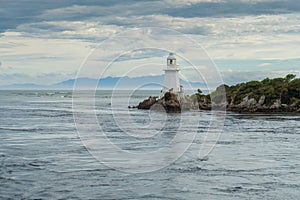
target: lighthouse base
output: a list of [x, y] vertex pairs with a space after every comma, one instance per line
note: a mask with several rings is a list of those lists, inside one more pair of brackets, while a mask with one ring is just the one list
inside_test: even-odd
[[166, 92], [162, 98], [158, 99], [154, 97], [150, 97], [142, 102], [136, 107], [139, 109], [150, 109], [158, 111], [161, 111], [169, 113], [179, 113], [183, 111], [194, 110], [200, 109], [198, 108], [200, 107], [188, 98], [179, 96], [179, 93], [170, 92]]

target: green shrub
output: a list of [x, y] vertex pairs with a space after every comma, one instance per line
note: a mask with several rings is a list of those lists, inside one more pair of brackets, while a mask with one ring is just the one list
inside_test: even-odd
[[217, 103], [224, 101], [224, 92], [226, 92], [226, 97], [228, 102], [230, 103], [231, 99], [234, 99], [234, 104], [239, 104], [247, 95], [249, 98], [253, 98], [258, 102], [261, 96], [265, 95], [266, 99], [264, 104], [271, 105], [276, 101], [280, 99], [282, 103], [289, 104], [295, 101], [295, 99], [300, 99], [300, 79], [295, 79], [296, 76], [292, 74], [288, 74], [285, 78], [275, 78], [273, 79], [267, 78], [261, 81], [250, 81], [246, 83], [242, 83], [235, 85], [231, 86], [223, 85], [220, 86], [210, 95], [213, 101]]

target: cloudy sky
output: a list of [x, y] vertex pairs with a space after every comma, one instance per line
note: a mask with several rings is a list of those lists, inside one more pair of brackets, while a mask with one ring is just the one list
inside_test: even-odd
[[[224, 81], [228, 84], [254, 79], [261, 79], [265, 77], [283, 76], [289, 73], [300, 74], [300, 2], [296, 0], [179, 0], [164, 0], [160, 1], [152, 0], [64, 0], [41, 1], [37, 0], [0, 0], [0, 85], [20, 83], [50, 84], [75, 77], [83, 63], [93, 63], [84, 61], [91, 60], [90, 56], [92, 51], [94, 61], [99, 60], [93, 66], [82, 71], [79, 75], [84, 77], [117, 76], [127, 75], [132, 76], [155, 75], [162, 74], [162, 69], [159, 63], [164, 64], [167, 50], [194, 55], [188, 59], [201, 70], [207, 70], [206, 76], [215, 72], [203, 57], [197, 52], [185, 49], [185, 39], [172, 38], [170, 32], [158, 28], [166, 28], [177, 32], [200, 45], [204, 49], [198, 51], [206, 52], [216, 65]], [[106, 60], [117, 56], [116, 52], [123, 55], [118, 58], [118, 62], [103, 74], [99, 74], [95, 67], [103, 69]], [[138, 50], [130, 44], [135, 43], [135, 38], [142, 43]], [[164, 46], [164, 50], [153, 49], [149, 52], [149, 47], [156, 47], [158, 43]], [[113, 42], [111, 38], [117, 37], [125, 32], [130, 33], [118, 40]], [[142, 66], [144, 62], [149, 64], [141, 70], [132, 70], [137, 66]], [[188, 64], [178, 61], [188, 72]], [[186, 72], [187, 77], [194, 74]], [[129, 46], [134, 49], [125, 48]]]

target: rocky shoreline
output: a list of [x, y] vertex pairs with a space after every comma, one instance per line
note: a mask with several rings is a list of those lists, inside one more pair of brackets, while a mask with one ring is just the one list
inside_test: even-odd
[[[148, 110], [150, 109], [160, 111], [165, 111], [169, 113], [179, 112], [191, 110], [195, 110], [199, 109], [199, 107], [188, 99], [189, 98], [183, 97], [185, 98], [178, 98], [176, 94], [174, 93], [168, 92], [162, 98], [158, 99], [158, 97], [151, 97], [151, 96], [138, 104], [139, 105], [135, 108]], [[170, 98], [166, 98], [168, 95], [173, 96]]]
[[129, 108], [135, 108], [147, 110], [152, 109], [152, 110], [165, 111], [169, 113], [196, 110], [223, 110], [242, 113], [254, 113], [258, 112], [263, 113], [300, 113], [300, 106], [296, 104], [289, 105], [285, 104], [281, 104], [279, 100], [272, 105], [267, 105], [262, 102], [265, 97], [262, 97], [259, 102], [252, 98], [245, 97], [241, 103], [236, 105], [234, 104], [227, 104], [229, 103], [221, 104], [199, 103], [197, 103], [191, 100], [190, 97], [185, 97], [184, 100], [165, 100], [165, 98], [158, 99], [158, 97], [150, 97], [141, 102], [136, 106]]
[[223, 85], [218, 87], [218, 88], [210, 94], [204, 95], [200, 89], [197, 93], [190, 96], [179, 96], [178, 94], [171, 92], [166, 92], [162, 98], [154, 97], [150, 97], [141, 102], [133, 108], [159, 110], [167, 112], [180, 112], [192, 110], [223, 110], [241, 113], [300, 113], [300, 79], [295, 79], [295, 75], [288, 75], [284, 78], [266, 79], [260, 82], [258, 81], [253, 81], [232, 86]]
[[233, 104], [227, 105], [227, 109], [228, 111], [239, 112], [239, 113], [244, 112], [248, 112], [253, 113], [257, 112], [266, 113], [292, 113], [290, 112], [296, 113], [300, 113], [300, 109], [299, 105], [295, 104], [288, 105], [286, 104], [282, 104], [279, 99], [271, 105], [268, 105], [264, 104], [262, 99], [265, 99], [265, 96], [263, 96], [259, 99], [262, 100], [258, 102], [257, 103], [255, 99], [251, 98], [250, 100], [247, 95], [240, 104], [236, 105]]

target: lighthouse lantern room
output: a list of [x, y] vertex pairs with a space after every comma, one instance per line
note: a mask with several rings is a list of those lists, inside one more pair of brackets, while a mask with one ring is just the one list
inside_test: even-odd
[[175, 93], [182, 93], [182, 86], [180, 86], [179, 78], [179, 74], [178, 73], [180, 69], [179, 69], [177, 64], [176, 63], [176, 59], [174, 53], [169, 53], [169, 55], [167, 58], [167, 67], [163, 70], [165, 71], [164, 82], [164, 89], [161, 91], [164, 93], [169, 91]]

